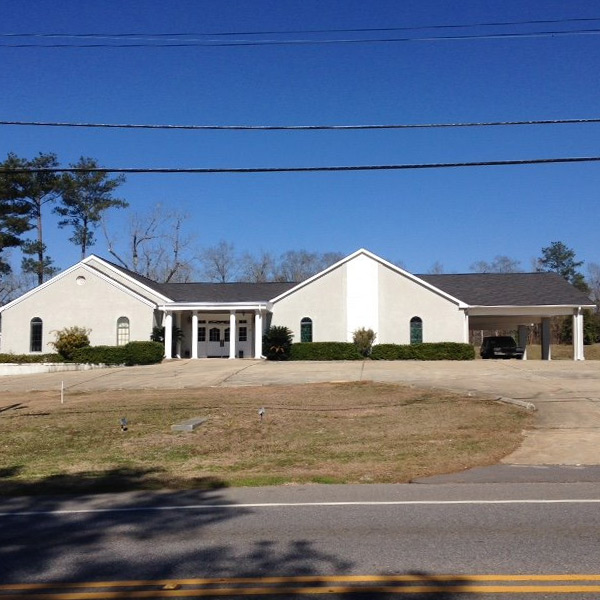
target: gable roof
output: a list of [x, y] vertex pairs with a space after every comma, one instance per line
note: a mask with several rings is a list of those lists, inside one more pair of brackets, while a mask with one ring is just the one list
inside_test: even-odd
[[556, 305], [589, 306], [593, 304], [585, 294], [570, 284], [557, 274], [549, 272], [537, 272], [533, 273], [489, 273], [416, 275], [421, 279], [457, 298], [471, 306], [525, 306]]
[[381, 264], [395, 272], [404, 276], [408, 279], [417, 283], [437, 294], [444, 297], [457, 305], [462, 306], [463, 304], [462, 300], [447, 291], [432, 284], [424, 279], [405, 270], [376, 255], [368, 250], [362, 248], [347, 256], [325, 269], [305, 280], [295, 284], [278, 296], [273, 298], [271, 302], [275, 303], [284, 298], [339, 267], [344, 264], [349, 262], [359, 256], [365, 256]]

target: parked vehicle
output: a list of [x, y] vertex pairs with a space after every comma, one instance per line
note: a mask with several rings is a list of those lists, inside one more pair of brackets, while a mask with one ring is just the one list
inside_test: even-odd
[[511, 336], [491, 336], [487, 337], [484, 337], [480, 351], [480, 355], [482, 359], [497, 358], [507, 359], [511, 358], [522, 359], [524, 354], [524, 348], [517, 346], [516, 342]]

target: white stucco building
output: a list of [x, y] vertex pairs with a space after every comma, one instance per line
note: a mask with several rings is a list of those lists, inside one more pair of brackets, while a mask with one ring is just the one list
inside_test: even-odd
[[[55, 330], [76, 325], [89, 328], [91, 345], [121, 345], [133, 340], [149, 340], [153, 327], [165, 326], [165, 357], [198, 358], [210, 357], [237, 358], [261, 357], [262, 332], [270, 325], [284, 325], [294, 332], [295, 341], [351, 341], [353, 332], [360, 327], [371, 328], [377, 333], [377, 343], [468, 342], [470, 330], [493, 329], [514, 329], [519, 331], [520, 343], [524, 345], [528, 327], [536, 322], [542, 325], [542, 358], [550, 359], [550, 317], [560, 315], [572, 315], [574, 336], [574, 360], [583, 360], [583, 310], [594, 306], [583, 293], [552, 273], [438, 275], [414, 275], [362, 249], [301, 283], [157, 283], [96, 256], [90, 256], [50, 280], [0, 308], [2, 331], [0, 351], [6, 353], [50, 352]], [[180, 340], [172, 340], [173, 325], [184, 334]]]

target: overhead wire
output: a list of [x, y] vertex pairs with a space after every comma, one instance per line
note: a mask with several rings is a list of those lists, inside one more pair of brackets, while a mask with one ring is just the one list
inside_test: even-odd
[[560, 119], [530, 120], [468, 122], [442, 123], [369, 124], [347, 125], [194, 125], [172, 124], [142, 124], [71, 122], [0, 120], [0, 126], [29, 126], [75, 128], [106, 128], [129, 129], [180, 130], [271, 131], [290, 131], [369, 130], [422, 129], [512, 126], [537, 125], [577, 124], [587, 124], [600, 123], [600, 118]]
[[85, 168], [77, 167], [29, 168], [0, 168], [0, 174], [39, 173], [59, 173], [63, 172], [72, 173], [111, 173], [134, 174], [150, 173], [155, 174], [238, 174], [261, 173], [287, 173], [359, 171], [407, 170], [499, 166], [511, 166], [544, 164], [600, 162], [600, 156], [590, 156], [586, 157], [568, 157], [504, 160], [465, 162], [427, 163], [405, 164], [367, 165], [290, 167], [208, 168], [175, 168], [167, 167], [149, 168], [126, 167], [122, 168], [106, 167]]
[[527, 33], [507, 33], [443, 36], [391, 38], [341, 39], [321, 40], [262, 40], [258, 41], [238, 40], [228, 42], [212, 41], [196, 41], [172, 43], [128, 43], [124, 44], [102, 43], [71, 44], [65, 43], [40, 44], [36, 43], [0, 43], [0, 48], [48, 48], [53, 49], [76, 48], [158, 48], [233, 47], [282, 46], [301, 46], [342, 44], [340, 45], [420, 42], [451, 41], [460, 41], [492, 39], [538, 38], [589, 35], [596, 35], [600, 34], [600, 29], [588, 29], [584, 30], [531, 32]]
[[0, 33], [0, 37], [79, 38], [124, 38], [129, 37], [138, 39], [172, 37], [212, 36], [253, 35], [279, 35], [302, 34], [347, 33], [362, 33], [404, 31], [415, 31], [445, 29], [464, 29], [480, 27], [493, 27], [523, 25], [535, 25], [565, 23], [595, 22], [600, 21], [600, 17], [577, 17], [579, 18], [547, 19], [516, 21], [502, 21], [461, 24], [440, 24], [404, 27], [352, 28], [304, 29], [297, 29], [281, 30], [208, 32], [144, 33], [135, 32], [110, 34], [106, 33], [58, 33], [20, 32]]

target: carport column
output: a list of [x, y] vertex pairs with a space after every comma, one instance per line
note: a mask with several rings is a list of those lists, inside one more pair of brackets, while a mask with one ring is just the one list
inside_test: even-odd
[[583, 313], [581, 307], [574, 309], [572, 330], [573, 344], [573, 360], [584, 360], [584, 343]]
[[261, 358], [262, 354], [263, 321], [262, 314], [260, 310], [255, 310], [254, 336], [254, 358]]
[[165, 317], [164, 324], [165, 322], [164, 343], [165, 348], [164, 350], [166, 359], [172, 359], [172, 337], [173, 317], [172, 313], [168, 311], [165, 311]]
[[254, 314], [254, 358], [260, 358], [262, 355], [262, 312], [258, 309]]
[[192, 326], [191, 349], [191, 359], [198, 359], [198, 313], [194, 311], [192, 314]]
[[528, 330], [528, 326], [524, 325], [518, 325], [518, 345], [524, 349], [523, 360], [527, 360], [527, 352]]
[[236, 313], [233, 309], [230, 313], [230, 326], [229, 359], [236, 359], [236, 350], [237, 330], [237, 326]]
[[469, 342], [469, 320], [468, 309], [465, 309], [464, 316], [464, 320], [463, 339], [464, 343], [468, 344]]
[[550, 326], [551, 322], [550, 318], [546, 317], [542, 318], [541, 327], [541, 352], [542, 360], [551, 360], [551, 328]]

